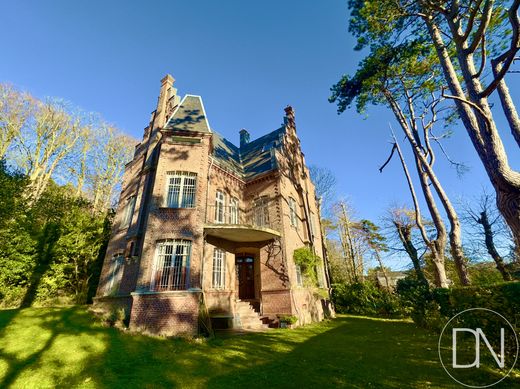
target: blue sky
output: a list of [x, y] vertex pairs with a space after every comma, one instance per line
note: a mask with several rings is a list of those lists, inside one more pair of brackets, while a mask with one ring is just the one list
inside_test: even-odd
[[[283, 107], [289, 104], [295, 108], [297, 129], [308, 163], [331, 168], [338, 180], [338, 194], [350, 199], [359, 216], [378, 221], [392, 203], [410, 203], [402, 173], [395, 160], [381, 175], [377, 168], [387, 157], [389, 149], [389, 122], [398, 129], [390, 113], [384, 108], [369, 109], [367, 118], [350, 110], [338, 116], [334, 105], [328, 102], [329, 88], [345, 73], [353, 73], [362, 55], [353, 50], [354, 40], [347, 31], [348, 14], [345, 0], [312, 1], [304, 0], [251, 2], [241, 0], [141, 1], [25, 1], [1, 2], [0, 9], [3, 37], [0, 41], [0, 82], [10, 82], [40, 97], [51, 96], [61, 97], [88, 111], [99, 112], [107, 120], [139, 139], [155, 106], [162, 76], [171, 73], [180, 94], [200, 94], [203, 98], [210, 125], [233, 142], [238, 143], [238, 130], [246, 127], [255, 138], [275, 129], [283, 122]], [[484, 187], [489, 186], [487, 177], [463, 128], [454, 128], [455, 135], [444, 145], [454, 158], [467, 164], [471, 169], [461, 179], [440, 155], [436, 170], [453, 201], [462, 196], [473, 197]], [[507, 130], [503, 135], [513, 167], [520, 170], [520, 154]], [[516, 95], [519, 83], [520, 75], [511, 74], [509, 84]]]

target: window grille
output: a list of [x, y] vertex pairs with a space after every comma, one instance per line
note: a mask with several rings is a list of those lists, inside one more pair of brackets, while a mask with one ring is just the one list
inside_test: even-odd
[[290, 216], [290, 220], [291, 226], [297, 227], [298, 225], [298, 219], [296, 207], [296, 202], [294, 198], [290, 197], [289, 200]]
[[215, 248], [213, 258], [213, 268], [212, 287], [216, 289], [221, 289], [225, 288], [225, 253], [222, 249]]
[[175, 171], [177, 172], [168, 172], [166, 201], [166, 206], [172, 208], [193, 208], [195, 205], [196, 181], [197, 173], [183, 172]]
[[124, 258], [122, 254], [117, 254], [113, 256], [111, 261], [108, 275], [108, 279], [106, 285], [105, 293], [106, 295], [118, 293], [123, 274], [124, 264]]
[[132, 196], [127, 200], [126, 205], [124, 211], [122, 223], [121, 225], [123, 229], [129, 226], [131, 222], [135, 208], [136, 200], [136, 196]]
[[230, 224], [239, 224], [239, 203], [238, 199], [233, 197], [230, 201], [230, 221], [229, 219]]
[[268, 196], [263, 196], [255, 199], [254, 206], [255, 224], [258, 226], [268, 226], [269, 224]]
[[225, 219], [225, 194], [221, 190], [217, 190], [216, 194], [215, 211], [215, 222], [218, 223], [224, 223]]
[[151, 284], [151, 289], [160, 291], [163, 290], [179, 290], [188, 288], [189, 269], [191, 246], [191, 241], [185, 240], [168, 240], [157, 243], [155, 267]]

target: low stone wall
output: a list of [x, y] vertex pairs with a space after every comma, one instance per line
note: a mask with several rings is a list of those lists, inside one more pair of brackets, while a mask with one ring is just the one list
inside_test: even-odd
[[167, 292], [138, 292], [132, 293], [133, 303], [130, 318], [130, 329], [138, 331], [142, 331], [160, 335], [196, 335], [198, 331], [198, 319], [201, 291], [169, 291]]

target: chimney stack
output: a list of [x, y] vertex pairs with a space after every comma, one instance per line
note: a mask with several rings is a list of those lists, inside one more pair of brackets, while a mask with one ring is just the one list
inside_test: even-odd
[[239, 133], [240, 135], [240, 147], [244, 147], [246, 145], [250, 142], [250, 136], [249, 132], [245, 129], [241, 129]]

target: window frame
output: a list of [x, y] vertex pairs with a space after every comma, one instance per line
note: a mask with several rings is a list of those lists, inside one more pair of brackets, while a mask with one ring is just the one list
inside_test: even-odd
[[212, 288], [221, 290], [226, 288], [226, 252], [219, 248], [214, 248], [213, 256], [212, 273]]
[[125, 259], [123, 253], [117, 253], [112, 256], [109, 266], [109, 273], [107, 282], [105, 285], [105, 295], [117, 294], [120, 288], [124, 270], [124, 261]]
[[[189, 288], [192, 241], [184, 239], [168, 239], [156, 241], [156, 245], [150, 285], [150, 290], [155, 291], [188, 290]], [[183, 248], [182, 252], [178, 252], [180, 247]], [[180, 267], [179, 264], [179, 256], [180, 258]], [[167, 267], [167, 271], [163, 270]]]
[[297, 264], [295, 264], [296, 281], [296, 285], [301, 287], [302, 285], [303, 287], [303, 276], [301, 266]]
[[229, 208], [229, 223], [232, 224], [239, 224], [239, 216], [239, 199], [236, 197], [232, 196], [230, 199]]
[[133, 195], [127, 198], [124, 210], [123, 217], [121, 224], [121, 228], [126, 228], [130, 227], [135, 209], [137, 195]]
[[293, 197], [289, 197], [289, 208], [290, 212], [289, 217], [290, 215], [290, 225], [296, 228], [298, 227], [298, 220], [297, 205], [296, 201]]
[[269, 227], [269, 209], [268, 205], [269, 201], [269, 197], [266, 195], [258, 197], [254, 200], [254, 221], [255, 225], [262, 227]]
[[226, 206], [226, 193], [222, 190], [218, 189], [216, 190], [215, 203], [215, 223], [224, 224], [226, 219], [226, 214], [225, 210]]
[[[167, 178], [166, 181], [166, 188], [165, 192], [164, 205], [166, 208], [181, 209], [188, 209], [195, 208], [196, 204], [197, 178], [197, 173], [185, 171], [171, 171], [166, 173]], [[175, 187], [178, 185], [178, 191], [175, 196]], [[187, 198], [191, 200], [189, 203], [184, 203]], [[172, 180], [179, 179], [178, 184]], [[193, 180], [193, 183], [187, 183], [188, 180]], [[176, 202], [173, 201], [175, 197], [177, 197]]]

